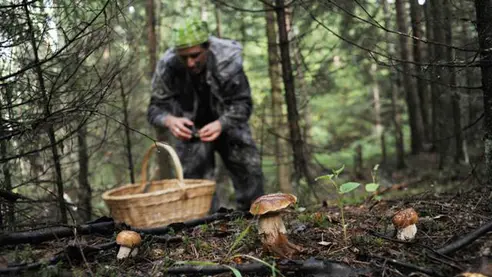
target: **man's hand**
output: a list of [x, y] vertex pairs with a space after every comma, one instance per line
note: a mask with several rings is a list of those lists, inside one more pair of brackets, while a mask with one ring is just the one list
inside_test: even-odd
[[194, 125], [192, 121], [184, 117], [177, 117], [170, 115], [168, 115], [165, 120], [164, 123], [167, 128], [171, 131], [173, 135], [179, 139], [184, 140], [188, 140], [192, 138], [192, 131], [186, 126], [192, 126]]
[[222, 129], [222, 126], [219, 120], [216, 120], [206, 125], [198, 131], [199, 136], [202, 141], [207, 142], [213, 141], [218, 138], [218, 137], [221, 133]]

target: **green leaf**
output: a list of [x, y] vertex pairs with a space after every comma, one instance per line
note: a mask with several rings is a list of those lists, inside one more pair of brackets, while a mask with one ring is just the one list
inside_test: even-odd
[[359, 187], [360, 185], [360, 183], [352, 182], [349, 182], [342, 184], [339, 189], [339, 193], [344, 194], [349, 192]]
[[236, 247], [243, 239], [249, 231], [251, 224], [249, 224], [240, 234], [235, 240], [229, 250], [227, 256], [229, 256]]
[[327, 180], [325, 179], [332, 180], [334, 176], [334, 174], [328, 174], [326, 175], [320, 176], [315, 179], [315, 181], [322, 180]]
[[334, 173], [338, 176], [342, 171], [343, 173], [343, 171], [345, 167], [345, 165], [342, 165], [342, 167], [334, 171]]
[[230, 269], [233, 273], [235, 277], [242, 277], [241, 273], [235, 268], [227, 265], [223, 265], [226, 267]]
[[375, 183], [369, 183], [365, 185], [365, 190], [368, 192], [373, 192], [377, 190], [379, 186], [379, 184]]

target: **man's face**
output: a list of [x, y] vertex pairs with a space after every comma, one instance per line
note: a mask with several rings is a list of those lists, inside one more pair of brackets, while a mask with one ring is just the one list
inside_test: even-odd
[[193, 46], [188, 48], [178, 49], [177, 53], [181, 60], [185, 65], [190, 72], [194, 74], [198, 74], [202, 72], [205, 67], [207, 58], [207, 49], [203, 48], [200, 44], [196, 46]]

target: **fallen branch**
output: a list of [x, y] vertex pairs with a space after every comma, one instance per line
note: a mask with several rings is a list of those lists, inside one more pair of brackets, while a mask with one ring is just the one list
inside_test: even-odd
[[480, 227], [472, 231], [466, 235], [459, 239], [437, 250], [438, 253], [443, 254], [450, 254], [458, 250], [471, 243], [483, 235], [491, 231], [492, 231], [492, 221], [486, 223]]
[[[319, 276], [332, 276], [343, 277], [354, 276], [356, 270], [346, 265], [337, 262], [322, 260], [309, 259], [305, 261], [295, 261], [279, 262], [275, 267], [275, 269], [281, 272], [284, 276], [304, 276], [307, 274], [323, 274]], [[168, 268], [163, 271], [165, 274], [176, 275], [182, 274], [189, 275], [215, 275], [228, 272], [231, 272], [231, 267], [236, 269], [243, 274], [252, 273], [262, 273], [267, 274], [273, 272], [271, 267], [261, 263], [252, 263], [250, 264], [228, 265], [199, 265], [179, 266]]]
[[31, 270], [36, 270], [43, 266], [54, 265], [63, 260], [71, 260], [69, 261], [83, 260], [83, 258], [99, 251], [108, 249], [119, 246], [114, 241], [110, 242], [92, 246], [88, 245], [79, 246], [75, 245], [70, 245], [53, 257], [48, 260], [27, 264], [19, 264], [5, 268], [0, 268], [0, 274], [4, 274], [7, 273], [11, 274], [15, 273], [19, 273]]
[[103, 217], [91, 223], [78, 226], [60, 226], [50, 227], [34, 230], [20, 232], [0, 234], [0, 246], [15, 245], [24, 243], [37, 244], [46, 241], [68, 237], [74, 237], [75, 234], [80, 235], [92, 234], [96, 233], [104, 235], [111, 235], [118, 229], [129, 229], [146, 234], [166, 234], [172, 230], [179, 231], [187, 228], [191, 228], [199, 225], [206, 224], [219, 220], [225, 219], [229, 220], [246, 215], [242, 212], [234, 212], [233, 210], [223, 209], [219, 209], [219, 211], [212, 215], [201, 218], [179, 223], [173, 223], [166, 226], [150, 228], [137, 228], [123, 224], [119, 225], [114, 223], [112, 219], [107, 217]]
[[399, 266], [404, 267], [408, 269], [418, 271], [426, 274], [432, 276], [443, 276], [440, 274], [431, 269], [428, 269], [411, 264], [400, 261], [393, 259], [377, 255], [369, 255], [369, 257], [374, 258], [381, 259], [388, 263]]
[[115, 225], [113, 221], [98, 222], [71, 227], [62, 227], [64, 226], [51, 227], [30, 231], [0, 234], [0, 246], [12, 245], [23, 244], [21, 243], [37, 244], [46, 241], [67, 237], [73, 237], [75, 234], [80, 235], [97, 233], [100, 234], [112, 234], [114, 231]]

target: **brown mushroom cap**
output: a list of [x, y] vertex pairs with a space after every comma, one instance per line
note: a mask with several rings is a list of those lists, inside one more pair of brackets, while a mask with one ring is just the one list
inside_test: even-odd
[[413, 208], [408, 208], [398, 212], [393, 216], [392, 221], [395, 226], [395, 227], [400, 228], [398, 229], [404, 228], [410, 225], [415, 224], [418, 222], [418, 216], [416, 212]]
[[275, 193], [273, 194], [269, 194], [258, 197], [251, 205], [250, 209], [250, 213], [254, 215], [262, 215], [271, 212], [279, 211], [287, 207], [291, 204], [297, 203], [297, 197], [291, 194], [281, 193]]
[[124, 230], [119, 233], [116, 238], [116, 243], [119, 245], [131, 248], [134, 247], [139, 246], [141, 243], [141, 238], [140, 234], [134, 231], [126, 230]]

